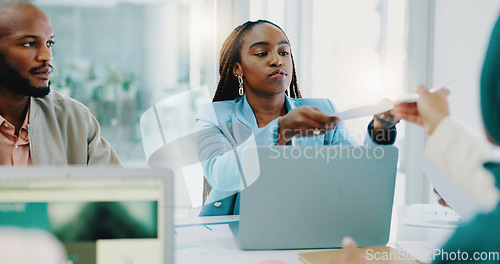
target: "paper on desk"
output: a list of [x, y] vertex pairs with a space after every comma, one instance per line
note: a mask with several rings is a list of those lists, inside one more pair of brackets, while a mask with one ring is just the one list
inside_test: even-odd
[[403, 223], [408, 226], [418, 226], [422, 227], [443, 228], [454, 229], [463, 222], [459, 215], [455, 213], [452, 209], [442, 206], [438, 204], [412, 204], [409, 208]]
[[211, 230], [213, 232], [219, 237], [233, 237], [233, 234], [228, 224], [215, 224], [213, 225], [207, 225], [207, 228]]
[[474, 201], [469, 197], [460, 189], [454, 184], [441, 172], [434, 166], [426, 160], [420, 157], [420, 164], [425, 174], [430, 181], [434, 188], [452, 209], [466, 221], [470, 220], [474, 216], [480, 211], [480, 208], [475, 201]]
[[186, 242], [196, 241], [200, 240], [213, 239], [217, 238], [217, 235], [205, 226], [203, 225], [201, 226], [196, 226], [176, 227], [175, 229], [175, 233]]
[[217, 255], [201, 247], [195, 246], [196, 247], [191, 247], [176, 249], [174, 255], [175, 263], [192, 264], [204, 263], [205, 264], [210, 264], [221, 263], [217, 259]]

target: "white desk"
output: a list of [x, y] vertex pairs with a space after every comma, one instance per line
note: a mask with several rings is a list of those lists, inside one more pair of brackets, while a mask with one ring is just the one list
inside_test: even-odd
[[[421, 253], [424, 251], [423, 248], [427, 248], [428, 250], [439, 249], [448, 239], [452, 235], [454, 231], [453, 229], [420, 227], [408, 226], [403, 224], [405, 217], [410, 206], [403, 206], [398, 208], [397, 217], [397, 224], [390, 228], [392, 233], [394, 227], [395, 239], [390, 241], [388, 245], [396, 248], [401, 249], [401, 243], [407, 243], [407, 247], [410, 244]], [[412, 256], [416, 254], [415, 252], [409, 252]], [[430, 262], [429, 258], [427, 262], [428, 263]], [[411, 249], [409, 248], [402, 248], [405, 249]]]
[[[220, 217], [204, 217], [184, 219], [177, 219], [175, 223], [176, 227], [176, 236], [175, 234], [176, 247], [175, 254], [176, 264], [196, 264], [200, 263], [211, 264], [239, 263], [244, 264], [304, 264], [298, 260], [298, 253], [316, 251], [318, 250], [280, 250], [258, 251], [242, 251], [238, 247], [226, 223], [239, 220], [238, 216], [224, 216]], [[406, 226], [402, 225], [403, 220], [409, 206], [398, 207], [393, 214], [393, 223], [391, 226], [391, 235], [388, 245], [392, 247], [396, 247], [397, 241], [440, 241], [444, 240], [452, 234], [454, 230], [448, 229], [443, 229]], [[212, 231], [206, 228], [212, 228]]]
[[[280, 250], [258, 251], [244, 251], [239, 249], [227, 224], [239, 220], [239, 216], [216, 216], [214, 217], [203, 217], [184, 219], [176, 219], [176, 232], [175, 237], [176, 247], [175, 254], [176, 264], [197, 264], [201, 263], [206, 264], [223, 264], [228, 263], [255, 264], [259, 263], [268, 264], [302, 264], [298, 259], [297, 253], [313, 251], [315, 250]], [[205, 229], [207, 225], [212, 231]]]

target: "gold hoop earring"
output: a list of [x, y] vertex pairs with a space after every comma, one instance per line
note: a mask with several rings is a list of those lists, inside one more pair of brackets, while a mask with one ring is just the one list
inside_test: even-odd
[[243, 80], [242, 76], [237, 76], [239, 85], [239, 95], [242, 96], [243, 96], [244, 93]]

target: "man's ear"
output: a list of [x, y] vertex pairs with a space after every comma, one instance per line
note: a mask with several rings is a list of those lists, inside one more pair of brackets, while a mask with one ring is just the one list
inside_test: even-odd
[[239, 76], [243, 76], [243, 73], [241, 65], [239, 62], [235, 62], [233, 68], [233, 75]]

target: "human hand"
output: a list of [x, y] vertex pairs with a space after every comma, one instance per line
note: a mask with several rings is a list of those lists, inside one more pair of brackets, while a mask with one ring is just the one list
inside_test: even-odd
[[357, 250], [357, 246], [355, 242], [352, 238], [348, 237], [344, 237], [342, 241], [342, 251], [343, 251], [342, 255], [337, 258], [330, 263], [333, 264], [350, 264], [369, 263], [369, 260], [367, 260], [366, 255], [362, 254]]
[[447, 100], [447, 97], [450, 93], [448, 89], [442, 88], [433, 93], [429, 92], [426, 87], [421, 85], [417, 88], [416, 92], [419, 96], [417, 103], [403, 103], [396, 105], [392, 111], [393, 115], [397, 118], [406, 120], [417, 124], [423, 126], [426, 133], [430, 135], [441, 121], [447, 116], [449, 116], [449, 108]]
[[443, 206], [448, 207], [450, 207], [446, 202], [439, 194], [436, 190], [437, 189], [433, 189], [434, 193], [437, 195], [438, 199], [438, 203]]
[[333, 130], [340, 121], [338, 118], [327, 115], [317, 109], [318, 108], [307, 106], [300, 106], [287, 113], [279, 121], [278, 139], [277, 144], [285, 144], [295, 136], [310, 136], [323, 134]]

